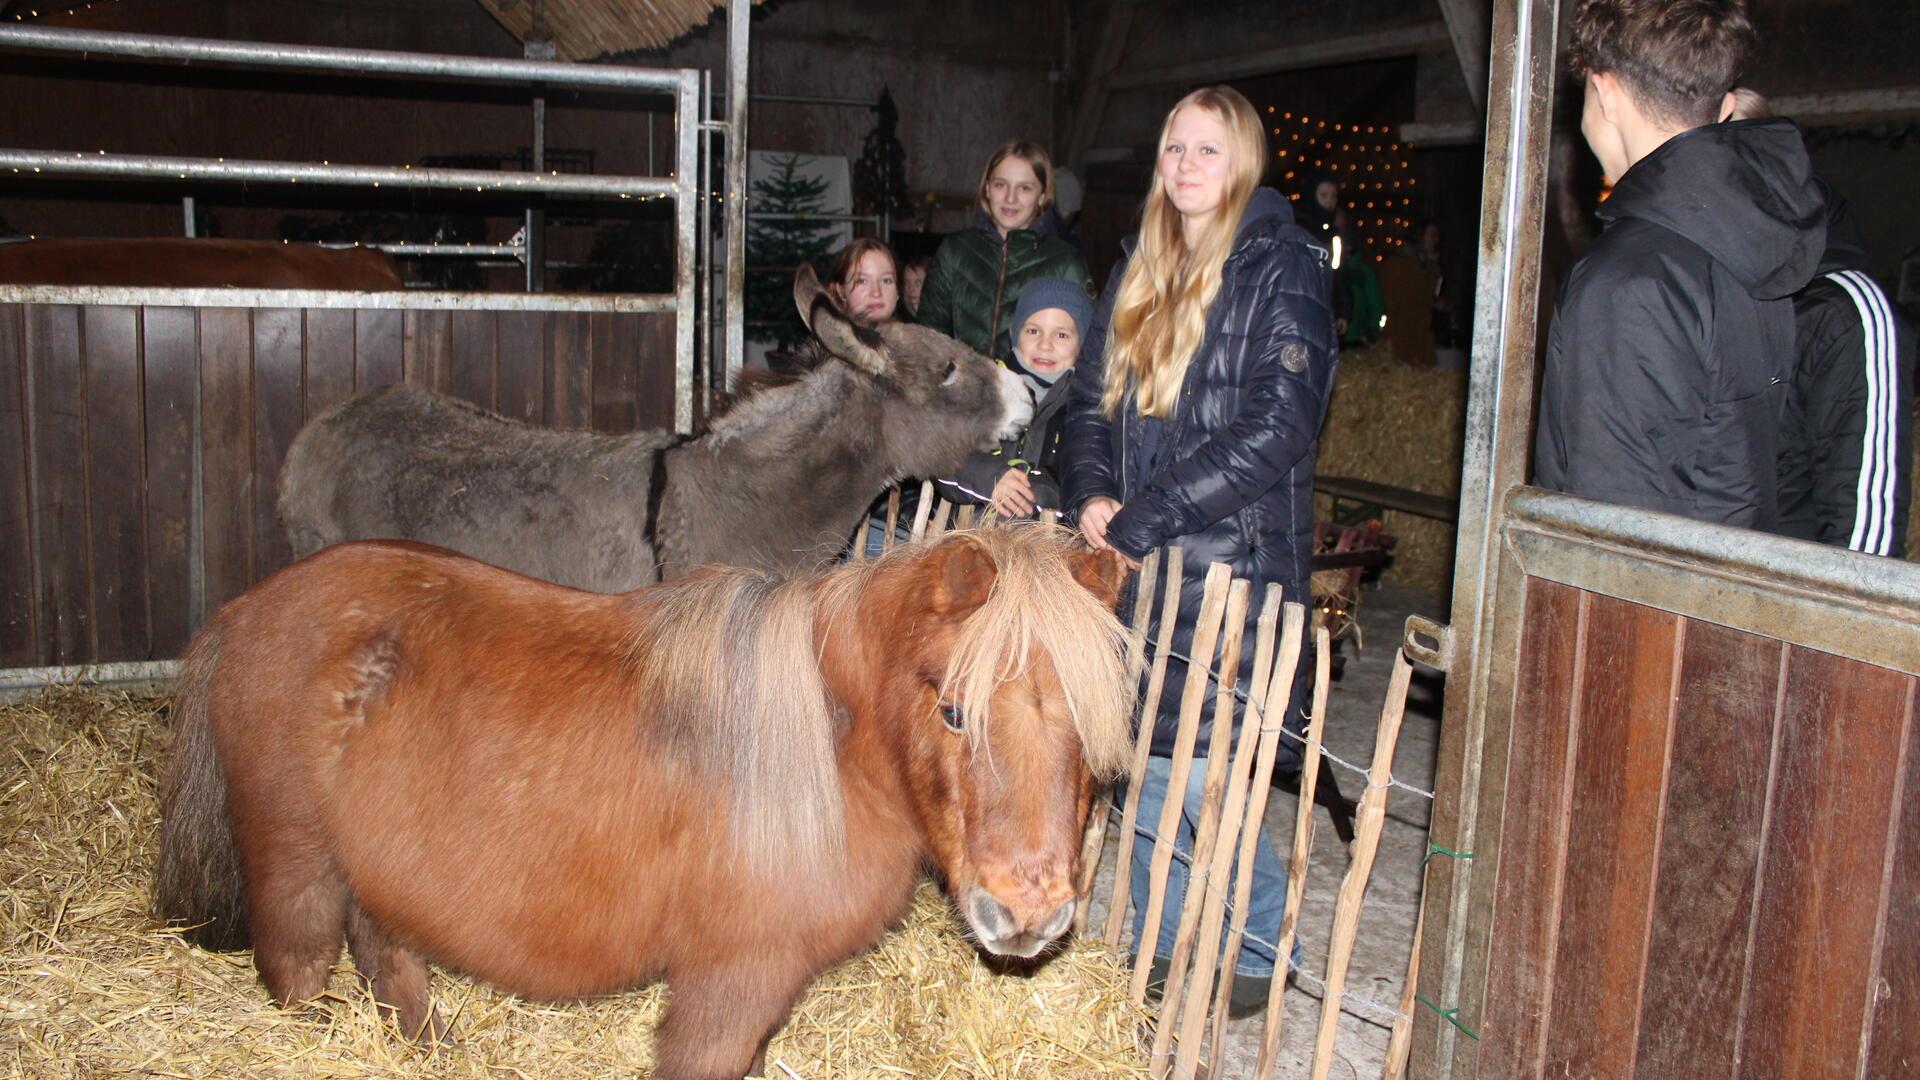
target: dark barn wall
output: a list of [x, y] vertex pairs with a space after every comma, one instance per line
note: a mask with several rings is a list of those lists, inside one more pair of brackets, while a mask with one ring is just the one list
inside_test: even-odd
[[[1062, 65], [1066, 22], [1057, 4], [1011, 4], [990, 0], [955, 0], [934, 4], [878, 0], [788, 0], [757, 11], [752, 26], [750, 85], [753, 94], [832, 96], [873, 100], [887, 88], [900, 111], [898, 135], [906, 151], [909, 189], [936, 197], [931, 226], [943, 232], [964, 226], [984, 161], [999, 143], [1013, 137], [1032, 138], [1054, 149], [1056, 90], [1049, 73]], [[815, 152], [857, 158], [874, 118], [867, 110], [756, 101], [751, 107], [749, 146], [755, 150]], [[650, 62], [719, 69], [724, 52], [724, 19], [716, 18], [711, 25]]]
[[[0, 146], [401, 165], [434, 153], [514, 153], [530, 143], [530, 116], [523, 92], [426, 89], [413, 84], [122, 66], [108, 70], [61, 61], [11, 59], [0, 73]], [[901, 227], [959, 228], [986, 155], [1002, 140], [1016, 135], [1054, 142], [1055, 84], [1067, 24], [1057, 5], [1010, 5], [984, 0], [918, 6], [875, 0], [792, 0], [755, 11], [750, 82], [754, 93], [872, 99], [889, 88], [898, 106], [911, 190], [936, 195], [927, 212]], [[52, 25], [263, 41], [517, 57], [523, 50], [474, 0], [121, 0], [75, 16], [45, 19]], [[0, 216], [18, 230], [43, 235], [176, 235], [181, 231], [180, 190], [166, 185], [42, 183], [0, 185]], [[599, 173], [665, 174], [672, 166], [671, 103], [661, 97], [601, 97], [610, 107], [585, 107], [578, 94], [549, 96], [548, 147], [591, 149]], [[875, 119], [869, 110], [783, 103], [756, 103], [751, 114], [752, 148], [858, 156]], [[200, 193], [225, 235], [274, 239], [279, 218], [341, 203], [293, 187], [258, 187]], [[723, 80], [725, 17], [719, 15], [673, 49], [621, 56], [634, 65], [708, 67]], [[466, 200], [457, 208], [490, 213], [489, 238], [503, 241], [513, 226], [510, 205]], [[413, 200], [386, 198], [379, 207], [404, 211]]]

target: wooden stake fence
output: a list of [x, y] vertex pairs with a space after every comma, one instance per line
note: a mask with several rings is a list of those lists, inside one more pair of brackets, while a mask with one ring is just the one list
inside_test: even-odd
[[[1224, 563], [1207, 568], [1184, 684], [1165, 800], [1150, 836], [1155, 839], [1143, 929], [1136, 943], [1130, 998], [1142, 1006], [1158, 945], [1158, 936], [1209, 678], [1218, 681], [1200, 816], [1188, 865], [1187, 885], [1151, 1053], [1155, 1077], [1195, 1078], [1207, 1053], [1218, 1059], [1225, 1045], [1227, 1013], [1252, 895], [1252, 869], [1269, 797], [1285, 725], [1306, 629], [1306, 607], [1269, 586], [1258, 618], [1249, 680], [1243, 694], [1237, 676], [1252, 582], [1234, 580]], [[1127, 678], [1148, 681], [1138, 701], [1138, 733], [1122, 806], [1113, 891], [1102, 937], [1117, 948], [1127, 920], [1140, 799], [1173, 645], [1185, 568], [1181, 548], [1150, 553], [1140, 572], [1127, 642]], [[1393, 761], [1412, 670], [1402, 652], [1396, 655], [1363, 796], [1359, 802], [1350, 862], [1337, 897], [1311, 1068], [1312, 1080], [1328, 1077], [1363, 902], [1382, 832]], [[1273, 1077], [1284, 1029], [1286, 990], [1313, 845], [1315, 800], [1322, 756], [1332, 645], [1327, 627], [1316, 627], [1313, 685], [1283, 916], [1254, 1077]], [[1075, 930], [1084, 932], [1113, 805], [1110, 794], [1098, 798], [1083, 835]], [[1383, 1078], [1400, 1080], [1406, 1069], [1423, 926], [1416, 922], [1413, 947], [1389, 1042]], [[924, 541], [996, 516], [936, 498], [930, 483], [923, 483], [910, 535]], [[899, 506], [898, 493], [889, 498], [886, 550], [891, 550]], [[1155, 599], [1160, 603], [1159, 631], [1149, 651], [1147, 639]], [[1237, 740], [1232, 722], [1237, 707], [1243, 716]]]

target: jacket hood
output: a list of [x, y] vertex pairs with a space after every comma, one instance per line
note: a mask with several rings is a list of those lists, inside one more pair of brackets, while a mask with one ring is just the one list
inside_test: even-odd
[[1815, 181], [1827, 199], [1825, 251], [1817, 270], [1821, 274], [1848, 269], [1866, 271], [1868, 263], [1868, 252], [1864, 234], [1852, 212], [1847, 200], [1835, 192], [1822, 181]]
[[1788, 119], [1767, 119], [1706, 125], [1677, 134], [1629, 169], [1597, 212], [1603, 220], [1638, 219], [1659, 225], [1693, 242], [1726, 267], [1750, 294], [1763, 300], [1789, 296], [1814, 277], [1826, 245], [1826, 204], [1798, 130]]

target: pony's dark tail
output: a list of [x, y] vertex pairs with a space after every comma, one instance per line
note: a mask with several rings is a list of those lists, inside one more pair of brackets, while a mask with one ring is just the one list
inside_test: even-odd
[[162, 791], [160, 845], [152, 896], [154, 913], [168, 922], [185, 925], [184, 937], [204, 948], [223, 950], [249, 947], [244, 882], [227, 809], [227, 783], [215, 748], [210, 713], [211, 684], [219, 652], [220, 634], [217, 622], [199, 635], [184, 659], [173, 708], [175, 739]]

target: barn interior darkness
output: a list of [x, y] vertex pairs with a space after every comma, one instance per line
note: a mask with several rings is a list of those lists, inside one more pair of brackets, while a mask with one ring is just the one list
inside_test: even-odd
[[[1150, 166], [1150, 144], [1164, 107], [1187, 87], [1224, 77], [1273, 114], [1276, 149], [1294, 145], [1283, 114], [1366, 127], [1385, 138], [1381, 154], [1346, 152], [1348, 176], [1401, 163], [1418, 190], [1368, 218], [1375, 257], [1393, 250], [1413, 220], [1440, 224], [1448, 279], [1469, 303], [1479, 209], [1481, 119], [1444, 20], [1436, 0], [1230, 0], [1203, 6], [1160, 1], [1061, 0], [1015, 5], [983, 0], [771, 0], [755, 9], [751, 83], [756, 94], [876, 100], [884, 90], [898, 107], [909, 209], [891, 222], [900, 246], [911, 252], [966, 224], [981, 160], [1006, 136], [1036, 137], [1077, 170], [1087, 188], [1079, 232], [1097, 278], [1106, 272], [1135, 221]], [[0, 146], [300, 161], [524, 168], [530, 149], [526, 91], [64, 60], [13, 54], [0, 67]], [[291, 240], [508, 240], [520, 205], [481, 194], [419, 195], [258, 184], [201, 187], [0, 177], [0, 234], [47, 236], [178, 235], [185, 227], [181, 196], [194, 196], [197, 233]], [[5, 0], [0, 22], [349, 47], [520, 56], [524, 45], [475, 0]], [[1901, 87], [1920, 29], [1908, 5], [1862, 5], [1829, 0], [1775, 0], [1754, 5], [1766, 45], [1750, 83], [1795, 98]], [[1851, 199], [1875, 245], [1873, 271], [1896, 290], [1903, 260], [1920, 248], [1920, 213], [1907, 193], [1920, 165], [1911, 87], [1893, 108], [1806, 122], [1818, 170]], [[671, 258], [664, 204], [615, 207], [552, 203], [549, 287], [595, 287], [596, 280], [658, 287]], [[604, 173], [666, 173], [673, 125], [669, 102], [553, 93], [545, 138], [553, 168]], [[753, 108], [751, 148], [857, 158], [876, 124], [872, 109], [768, 100]], [[1560, 267], [1590, 232], [1598, 171], [1578, 144], [1555, 161], [1575, 182], [1557, 208]], [[626, 50], [603, 60], [721, 69], [725, 21], [717, 17], [665, 48]], [[439, 260], [413, 260], [407, 273], [419, 284], [510, 289], [522, 275]], [[588, 271], [608, 254], [606, 230], [632, 218], [642, 222], [629, 276], [597, 279]], [[1311, 170], [1300, 157], [1274, 160], [1268, 182], [1294, 193], [1335, 161]]]

